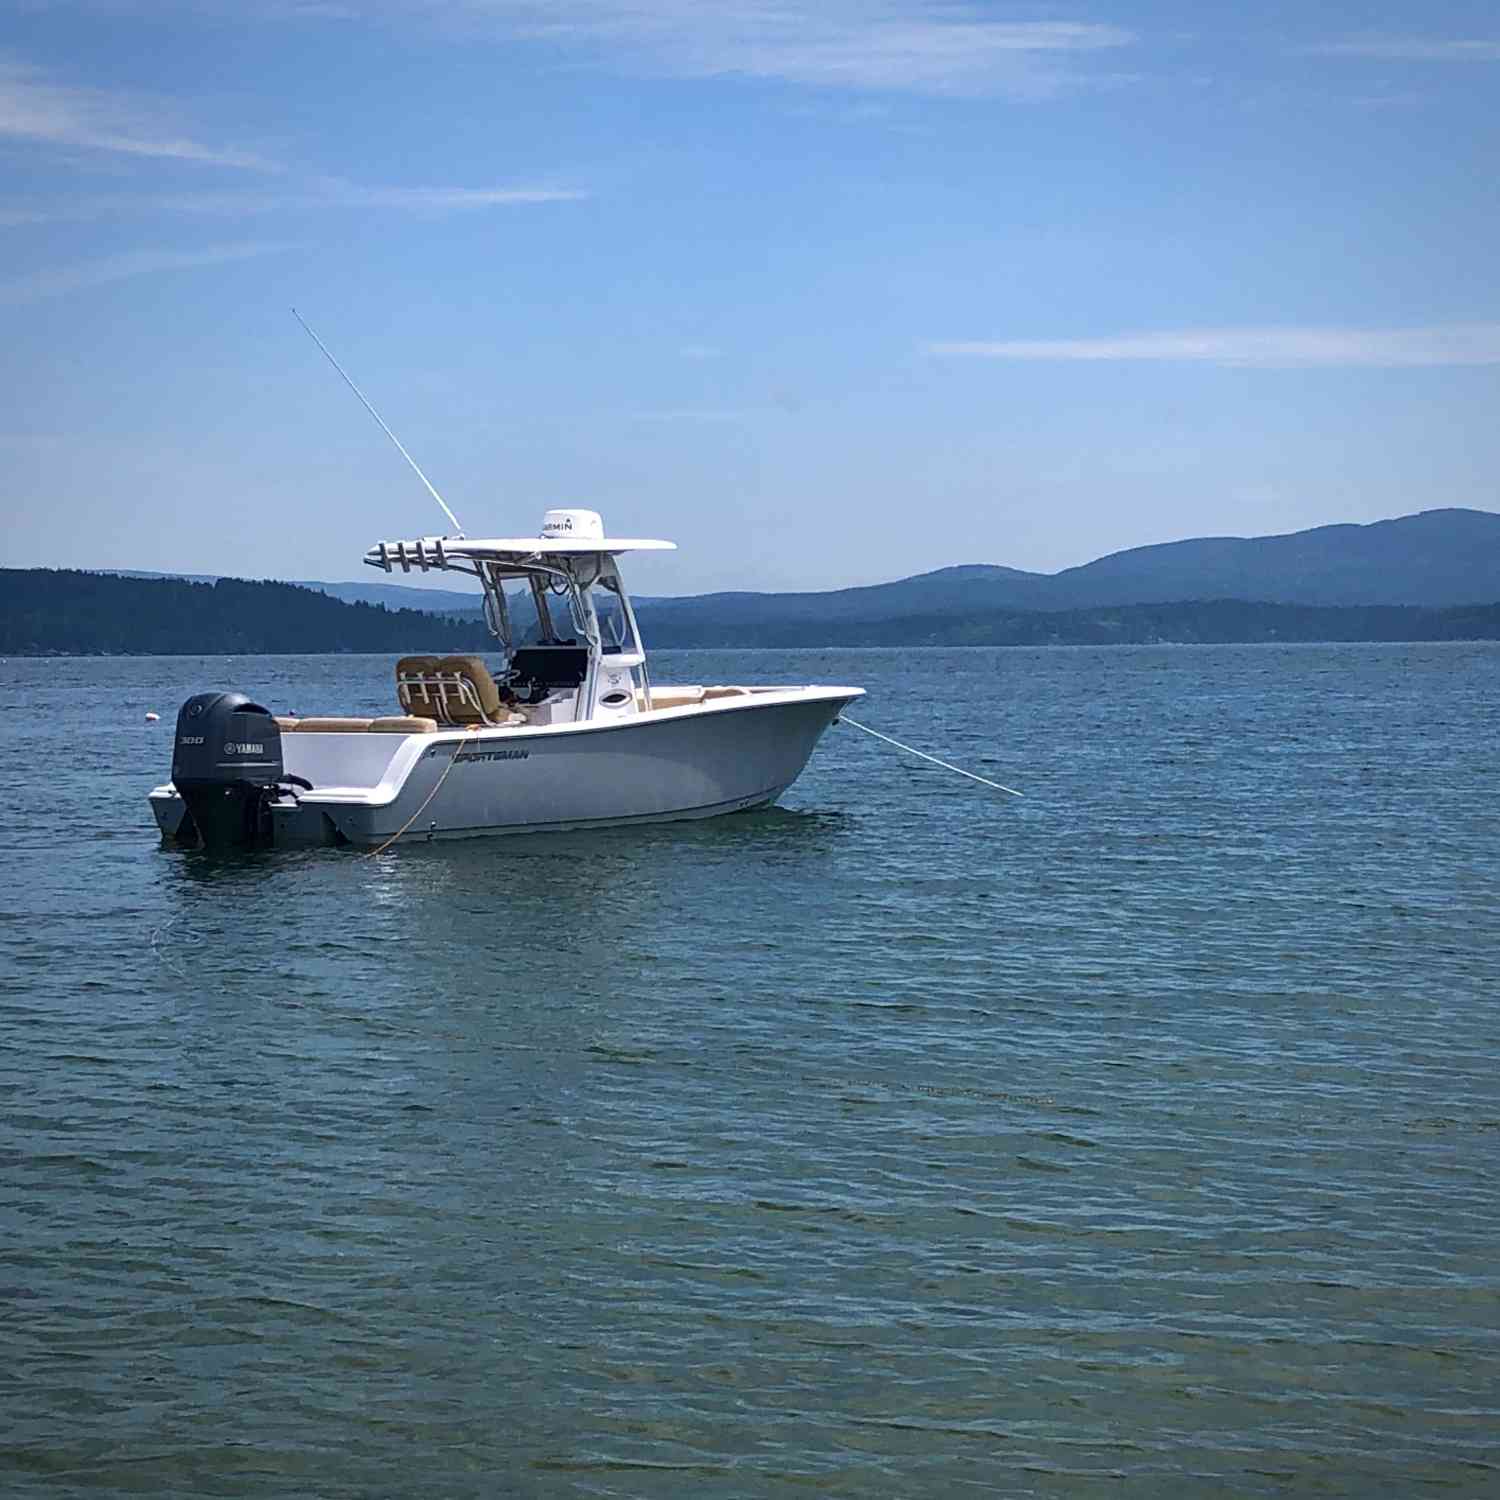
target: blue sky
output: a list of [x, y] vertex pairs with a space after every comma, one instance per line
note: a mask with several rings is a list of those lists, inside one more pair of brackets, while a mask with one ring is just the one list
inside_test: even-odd
[[643, 591], [840, 586], [976, 560], [1051, 571], [1126, 546], [1203, 534], [1261, 534], [1454, 505], [1500, 510], [1499, 22], [1492, 3], [1417, 3], [1040, 5], [884, 0], [7, 0], [0, 8], [0, 476], [5, 564], [153, 568], [285, 577], [358, 578], [369, 541], [442, 530], [444, 518], [290, 316], [297, 306], [383, 413], [474, 535], [531, 530], [550, 505], [597, 507], [616, 534], [671, 536], [683, 551], [632, 569]]

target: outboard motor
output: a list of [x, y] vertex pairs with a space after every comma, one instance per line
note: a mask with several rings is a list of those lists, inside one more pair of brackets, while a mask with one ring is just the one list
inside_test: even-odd
[[240, 692], [213, 692], [196, 695], [184, 703], [178, 713], [171, 778], [206, 849], [220, 849], [265, 844], [271, 838], [267, 803], [279, 794], [278, 782], [285, 780], [280, 732], [272, 714]]

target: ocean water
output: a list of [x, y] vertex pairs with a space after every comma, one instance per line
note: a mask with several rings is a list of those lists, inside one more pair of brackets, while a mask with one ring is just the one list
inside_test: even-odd
[[175, 707], [193, 690], [234, 685], [299, 712], [388, 709], [390, 662], [366, 657], [0, 661], [0, 757], [6, 782], [0, 924], [0, 1494], [417, 1497], [1497, 1496], [1500, 1471], [1500, 647], [1477, 645], [663, 654], [661, 680], [856, 682], [870, 689], [862, 720], [1026, 792], [1012, 800], [835, 727], [780, 809], [697, 824], [396, 849], [369, 861], [335, 850], [226, 859], [160, 849], [143, 796], [167, 771]]

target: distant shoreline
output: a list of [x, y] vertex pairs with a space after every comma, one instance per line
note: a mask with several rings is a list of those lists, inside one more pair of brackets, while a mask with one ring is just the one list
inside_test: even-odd
[[[795, 646], [742, 644], [697, 646], [665, 645], [652, 648], [655, 654], [698, 652], [733, 652], [860, 651], [892, 653], [986, 650], [997, 651], [1197, 649], [1211, 650], [1225, 647], [1416, 646], [1500, 645], [1499, 634], [1493, 636], [1357, 639], [1286, 639], [1187, 641], [1172, 640], [1084, 642], [929, 644], [924, 643], [859, 645], [839, 643], [806, 643]], [[308, 650], [222, 651], [23, 651], [0, 652], [0, 662], [26, 660], [112, 660], [181, 659], [232, 660], [254, 657], [367, 657], [384, 661], [393, 654], [389, 651]]]
[[[1447, 606], [1412, 604], [1300, 604], [1217, 597], [1051, 609], [1004, 606], [937, 586], [909, 589], [881, 603], [860, 593], [823, 596], [726, 596], [642, 603], [636, 612], [649, 650], [812, 649], [1279, 644], [1419, 643], [1500, 640], [1500, 602]], [[224, 579], [211, 583], [69, 571], [0, 569], [0, 657], [246, 656], [444, 653], [491, 650], [495, 643], [481, 618], [339, 599], [297, 584]]]

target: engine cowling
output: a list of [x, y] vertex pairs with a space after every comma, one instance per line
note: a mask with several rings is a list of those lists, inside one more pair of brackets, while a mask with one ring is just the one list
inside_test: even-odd
[[276, 794], [284, 772], [280, 732], [271, 713], [240, 692], [212, 692], [195, 695], [181, 706], [177, 719], [171, 778], [206, 849], [249, 847], [269, 842], [270, 832], [266, 805]]

